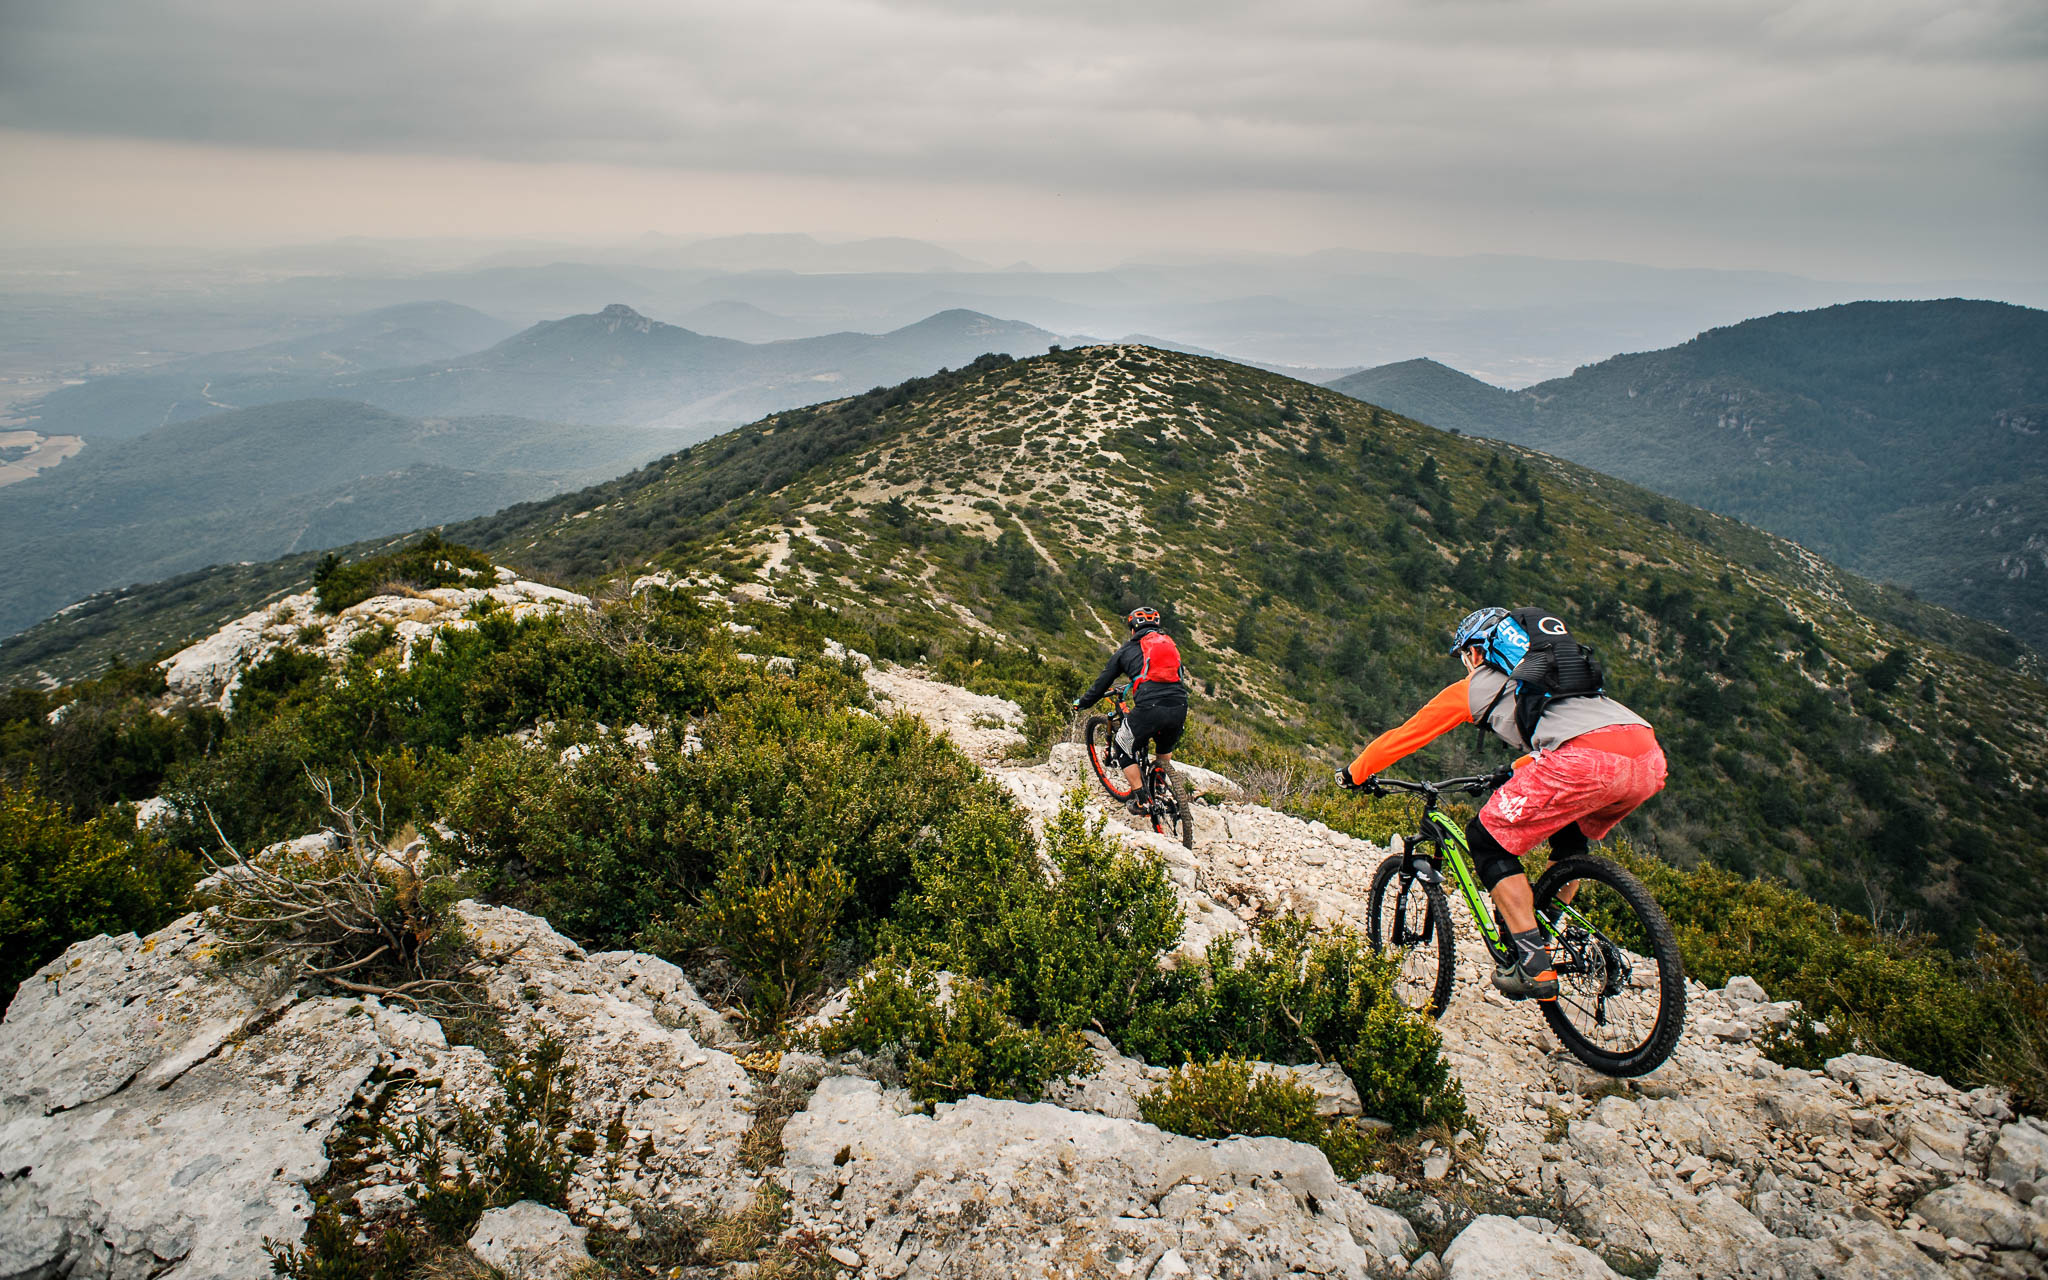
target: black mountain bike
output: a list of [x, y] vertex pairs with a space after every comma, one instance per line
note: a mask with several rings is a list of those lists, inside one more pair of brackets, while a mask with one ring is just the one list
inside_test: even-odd
[[[1650, 1073], [1668, 1058], [1682, 1034], [1685, 1011], [1684, 974], [1676, 940], [1664, 914], [1640, 880], [1607, 858], [1584, 854], [1554, 861], [1533, 886], [1537, 920], [1548, 937], [1560, 989], [1556, 1000], [1539, 1001], [1544, 1017], [1565, 1047], [1592, 1069], [1619, 1078]], [[1437, 807], [1441, 795], [1483, 793], [1506, 783], [1511, 769], [1490, 775], [1423, 782], [1379, 778], [1370, 790], [1418, 794], [1425, 799], [1420, 832], [1394, 844], [1395, 852], [1378, 866], [1370, 885], [1368, 935], [1376, 949], [1401, 952], [1398, 986], [1406, 1002], [1433, 1018], [1447, 1008], [1455, 978], [1455, 939], [1442, 877], [1447, 866], [1496, 965], [1508, 963], [1513, 943], [1477, 880], [1463, 829]]]
[[1090, 715], [1084, 723], [1083, 738], [1093, 772], [1110, 797], [1127, 804], [1134, 793], [1122, 771], [1127, 764], [1138, 763], [1141, 777], [1151, 779], [1147, 815], [1154, 831], [1178, 838], [1185, 847], [1192, 849], [1195, 841], [1192, 808], [1185, 782], [1176, 771], [1160, 764], [1151, 754], [1149, 742], [1134, 753], [1124, 725], [1132, 709], [1126, 686], [1111, 690], [1113, 709], [1109, 715]]

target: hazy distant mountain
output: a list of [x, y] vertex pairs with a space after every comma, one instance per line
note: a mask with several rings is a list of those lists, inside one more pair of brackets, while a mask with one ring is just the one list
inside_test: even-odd
[[0, 490], [0, 634], [10, 633], [94, 592], [164, 577], [223, 561], [262, 559], [481, 514], [621, 473], [673, 446], [673, 433], [629, 428], [571, 427], [505, 416], [414, 421], [354, 401], [320, 400], [281, 403], [175, 424], [132, 440], [96, 445], [55, 471]]
[[784, 408], [821, 401], [965, 363], [990, 350], [1020, 356], [1042, 352], [1059, 339], [1049, 332], [967, 311], [949, 310], [885, 334], [839, 333], [770, 343], [746, 343], [657, 322], [620, 303], [596, 313], [543, 322], [482, 351], [400, 367], [318, 374], [300, 369], [214, 377], [166, 404], [163, 393], [184, 389], [155, 375], [103, 380], [54, 393], [29, 411], [41, 415], [38, 430], [104, 437], [116, 409], [131, 436], [148, 410], [157, 413], [153, 424], [212, 411], [314, 397], [347, 398], [415, 417], [511, 414], [569, 422], [693, 428], [697, 436]]
[[1332, 387], [1440, 426], [1527, 444], [1767, 528], [1862, 572], [1908, 585], [1928, 598], [2006, 626], [2038, 646], [2048, 623], [2048, 313], [1994, 302], [1861, 303], [1762, 318], [1710, 331], [1668, 350], [1618, 356], [1517, 393], [1502, 391], [1430, 361], [1408, 361], [1339, 379]]
[[99, 378], [53, 392], [30, 410], [39, 420], [35, 427], [45, 434], [77, 434], [93, 441], [131, 438], [164, 425], [240, 407], [240, 387], [305, 384], [346, 372], [411, 365], [463, 355], [505, 338], [515, 326], [473, 309], [446, 301], [399, 304], [360, 315], [326, 332], [245, 349], [180, 359], [138, 374]]
[[1368, 369], [1326, 381], [1325, 385], [1348, 395], [1377, 404], [1439, 428], [1499, 438], [1518, 438], [1530, 415], [1531, 405], [1522, 396], [1482, 381], [1432, 359], [1418, 358]]

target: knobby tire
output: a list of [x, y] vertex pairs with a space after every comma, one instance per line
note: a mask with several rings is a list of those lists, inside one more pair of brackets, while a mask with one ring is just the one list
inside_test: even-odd
[[1179, 839], [1185, 848], [1192, 849], [1195, 842], [1194, 821], [1185, 779], [1174, 769], [1160, 771], [1167, 785], [1170, 801], [1166, 804], [1154, 802], [1152, 822], [1154, 831]]
[[[1565, 973], [1561, 971], [1559, 999], [1540, 1003], [1545, 1017], [1562, 1044], [1583, 1063], [1600, 1073], [1623, 1078], [1643, 1075], [1663, 1064], [1674, 1050], [1683, 1031], [1686, 999], [1683, 966], [1674, 934], [1662, 910], [1642, 882], [1618, 864], [1599, 856], [1580, 856], [1554, 862], [1544, 873], [1534, 888], [1535, 910], [1547, 921], [1559, 908], [1555, 897], [1565, 885], [1577, 881], [1596, 883], [1612, 891], [1633, 915], [1646, 940], [1646, 958], [1657, 962], [1658, 1013], [1652, 1028], [1640, 1044], [1622, 1051], [1609, 1051], [1587, 1039], [1572, 1020], [1572, 1011], [1584, 1009], [1584, 1000], [1565, 1005], [1572, 992]], [[1563, 944], [1552, 941], [1553, 964], [1568, 961]]]
[[1371, 881], [1368, 912], [1368, 939], [1376, 951], [1386, 955], [1395, 946], [1406, 946], [1409, 952], [1402, 964], [1421, 966], [1416, 976], [1424, 976], [1433, 956], [1435, 970], [1433, 980], [1416, 984], [1428, 991], [1417, 1010], [1429, 1018], [1436, 1018], [1448, 1007], [1455, 981], [1455, 932], [1442, 886], [1417, 880], [1410, 886], [1406, 909], [1412, 921], [1418, 895], [1425, 907], [1421, 932], [1428, 936], [1420, 942], [1397, 942], [1390, 927], [1392, 910], [1400, 903], [1399, 877], [1409, 858], [1398, 853], [1381, 861]]

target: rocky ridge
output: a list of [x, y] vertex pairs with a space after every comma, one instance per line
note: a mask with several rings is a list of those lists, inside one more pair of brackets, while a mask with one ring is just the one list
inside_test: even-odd
[[470, 628], [480, 614], [502, 609], [514, 621], [567, 608], [588, 607], [588, 597], [520, 578], [510, 569], [497, 568], [491, 585], [481, 585], [481, 570], [459, 570], [466, 577], [476, 576], [480, 585], [436, 588], [373, 596], [330, 616], [321, 614], [315, 592], [293, 594], [229, 623], [213, 634], [177, 653], [163, 664], [171, 695], [183, 701], [230, 711], [243, 671], [289, 646], [339, 662], [361, 638], [389, 627], [404, 659], [410, 657], [414, 647], [444, 628]]
[[[819, 1243], [846, 1275], [1396, 1276], [1614, 1276], [1609, 1265], [1658, 1259], [1661, 1277], [2048, 1276], [2048, 1123], [2014, 1116], [1995, 1091], [1964, 1092], [1895, 1063], [1850, 1055], [1815, 1073], [1777, 1067], [1752, 1042], [1791, 1011], [1745, 980], [1691, 993], [1692, 1022], [1670, 1063], [1631, 1085], [1593, 1075], [1560, 1050], [1533, 1011], [1501, 1000], [1482, 979], [1470, 922], [1462, 920], [1465, 966], [1442, 1029], [1477, 1131], [1424, 1139], [1416, 1162], [1345, 1185], [1315, 1149], [1268, 1138], [1198, 1142], [1137, 1122], [1134, 1099], [1160, 1075], [1097, 1038], [1100, 1070], [1033, 1105], [974, 1098], [926, 1112], [850, 1064], [785, 1053], [772, 1070], [672, 964], [630, 952], [588, 954], [531, 915], [468, 902], [457, 908], [478, 952], [492, 1012], [517, 1041], [560, 1040], [576, 1070], [576, 1131], [590, 1136], [567, 1195], [577, 1222], [627, 1228], [652, 1206], [732, 1213], [772, 1180], [792, 1193], [790, 1233]], [[316, 996], [218, 972], [200, 919], [190, 916], [150, 936], [80, 942], [25, 984], [0, 1027], [0, 1276], [264, 1276], [263, 1238], [294, 1239], [311, 1208], [309, 1186], [352, 1197], [370, 1222], [414, 1194], [399, 1155], [376, 1144], [344, 1161], [350, 1134], [452, 1118], [497, 1096], [488, 1058], [428, 1018], [369, 999]], [[1119, 822], [1128, 842], [1161, 855], [1189, 913], [1185, 950], [1275, 908], [1361, 923], [1361, 888], [1384, 849], [1229, 796], [1229, 780], [1204, 775], [1195, 849]], [[1041, 821], [1086, 778], [1071, 745], [1040, 763], [1015, 762], [1020, 709], [895, 667], [868, 668], [878, 706], [925, 717], [977, 758]], [[292, 621], [275, 615], [186, 664], [188, 697], [229, 697], [237, 673]], [[771, 1093], [795, 1101], [778, 1164], [750, 1170], [740, 1151]], [[1308, 1075], [1333, 1111], [1346, 1109], [1341, 1083]], [[484, 1245], [517, 1254], [504, 1219]], [[1422, 1247], [1461, 1226], [1440, 1257]], [[529, 608], [572, 603], [534, 595]]]

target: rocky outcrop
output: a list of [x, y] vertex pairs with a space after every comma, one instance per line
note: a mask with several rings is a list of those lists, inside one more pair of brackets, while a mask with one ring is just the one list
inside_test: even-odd
[[326, 1139], [377, 1067], [424, 1067], [447, 1048], [440, 1027], [430, 1020], [367, 1001], [269, 999], [260, 983], [229, 982], [208, 961], [209, 940], [193, 916], [148, 937], [99, 937], [75, 946], [24, 984], [0, 1026], [0, 1242], [0, 1276], [262, 1276], [267, 1270], [263, 1239], [296, 1240], [311, 1209], [304, 1187], [327, 1170]]
[[500, 567], [488, 586], [480, 573], [478, 584], [372, 597], [329, 616], [320, 612], [314, 592], [291, 595], [232, 622], [163, 663], [170, 694], [184, 701], [230, 710], [243, 671], [281, 650], [291, 646], [340, 663], [358, 639], [390, 627], [404, 657], [442, 628], [474, 628], [476, 612], [502, 610], [514, 620], [590, 605], [587, 597], [519, 578], [511, 571]]
[[866, 1272], [880, 1277], [1048, 1274], [1193, 1274], [1157, 1269], [1171, 1251], [1209, 1270], [1228, 1257], [1232, 1275], [1379, 1275], [1417, 1248], [1411, 1225], [1335, 1177], [1321, 1151], [1270, 1137], [1202, 1141], [1045, 1103], [1024, 1104], [971, 1097], [925, 1114], [872, 1081], [844, 1076], [824, 1079], [807, 1107], [784, 1129], [785, 1163], [801, 1226], [859, 1254]]
[[[199, 917], [188, 917], [147, 938], [99, 938], [78, 944], [25, 983], [0, 1024], [0, 1276], [266, 1277], [265, 1240], [296, 1241], [312, 1208], [306, 1188], [329, 1173], [328, 1141], [353, 1118], [376, 1113], [394, 1125], [449, 1122], [457, 1106], [484, 1107], [495, 1093], [491, 1064], [476, 1047], [450, 1044], [436, 1021], [371, 999], [307, 998], [217, 966]], [[551, 1035], [568, 1047], [579, 1125], [598, 1134], [617, 1124], [623, 1150], [581, 1160], [569, 1190], [570, 1207], [585, 1221], [632, 1222], [630, 1203], [652, 1199], [718, 1213], [746, 1203], [753, 1178], [738, 1166], [738, 1144], [752, 1122], [752, 1082], [730, 1055], [699, 1043], [687, 1024], [689, 1009], [703, 1004], [677, 971], [650, 957], [619, 953], [591, 957], [531, 915], [468, 903], [459, 904], [496, 1017], [526, 1043]], [[370, 1207], [402, 1201], [404, 1170], [393, 1160], [372, 1160], [357, 1184], [328, 1189]]]
[[503, 1273], [510, 1280], [569, 1280], [580, 1267], [586, 1267], [593, 1261], [587, 1249], [588, 1229], [575, 1225], [566, 1213], [530, 1200], [486, 1212], [466, 1243], [479, 1260]]

